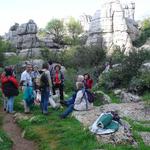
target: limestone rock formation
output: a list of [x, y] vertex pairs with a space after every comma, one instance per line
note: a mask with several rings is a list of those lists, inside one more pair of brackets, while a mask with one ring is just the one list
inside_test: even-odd
[[13, 47], [14, 47], [20, 50], [24, 49], [39, 48], [43, 47], [54, 48], [52, 47], [56, 48], [59, 48], [59, 45], [53, 42], [52, 40], [48, 39], [39, 39], [37, 35], [36, 35], [38, 31], [38, 29], [36, 23], [32, 20], [27, 21], [29, 22], [20, 25], [17, 23], [16, 23], [11, 27], [10, 28], [9, 32], [5, 34], [5, 39], [11, 42]]
[[[140, 121], [150, 121], [150, 113], [145, 114], [145, 106], [144, 102], [139, 102], [135, 103], [130, 103], [130, 106], [129, 103], [115, 104], [109, 104], [103, 105], [99, 107], [94, 107], [92, 110], [88, 111], [75, 111], [73, 112], [73, 116], [82, 123], [83, 123], [83, 125], [87, 127], [91, 126], [101, 113], [109, 111], [114, 111], [118, 112], [118, 113], [121, 118], [126, 117], [131, 119], [137, 122]], [[122, 120], [123, 126], [120, 126], [119, 130], [116, 132], [112, 134], [107, 135], [103, 135], [99, 136], [99, 135], [96, 136], [99, 142], [100, 141], [105, 143], [120, 144], [132, 144], [136, 146], [136, 144], [133, 138], [132, 134], [130, 130], [130, 126], [128, 122]], [[148, 137], [149, 137], [149, 135], [145, 135]], [[149, 138], [145, 138], [147, 139]], [[148, 141], [150, 140], [146, 140]]]
[[132, 47], [132, 41], [133, 41], [137, 38], [139, 34], [139, 30], [138, 29], [137, 24], [134, 20], [134, 16], [135, 4], [133, 3], [128, 4], [130, 5], [124, 5], [118, 0], [104, 0], [104, 2], [101, 7], [101, 10], [97, 10], [92, 19], [89, 30], [89, 36], [86, 43], [88, 45], [92, 44], [93, 45], [98, 45], [102, 48], [104, 48], [108, 49], [108, 53], [112, 53], [112, 51], [114, 48], [114, 46], [118, 46], [120, 47], [122, 51], [128, 52]]

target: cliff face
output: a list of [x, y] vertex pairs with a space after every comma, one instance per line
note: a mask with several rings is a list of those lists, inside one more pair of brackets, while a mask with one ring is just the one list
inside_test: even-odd
[[118, 46], [127, 53], [132, 47], [132, 41], [134, 41], [139, 35], [139, 33], [138, 26], [134, 20], [134, 16], [135, 4], [131, 3], [127, 5], [121, 4], [122, 3], [118, 0], [104, 0], [104, 2], [102, 5], [100, 10], [96, 11], [96, 12], [92, 18], [92, 19], [89, 30], [89, 35], [86, 44], [89, 45], [93, 44], [94, 45], [98, 45], [102, 48], [104, 48], [108, 49], [108, 53], [112, 53], [114, 46]]
[[11, 42], [14, 47], [21, 50], [23, 49], [38, 48], [43, 47], [43, 46], [51, 48], [56, 47], [58, 47], [58, 44], [54, 43], [52, 40], [52, 39], [47, 40], [43, 39], [39, 39], [36, 34], [38, 29], [36, 23], [32, 20], [27, 21], [29, 22], [20, 25], [16, 23], [10, 28], [9, 32], [5, 35], [5, 39]]

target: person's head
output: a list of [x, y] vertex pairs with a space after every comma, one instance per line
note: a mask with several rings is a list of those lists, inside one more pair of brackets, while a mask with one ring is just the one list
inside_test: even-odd
[[32, 70], [32, 65], [30, 64], [26, 64], [26, 70], [27, 72], [31, 72]]
[[33, 65], [35, 66], [33, 67], [34, 71], [38, 71], [38, 66], [37, 65]]
[[10, 67], [6, 67], [5, 70], [5, 75], [8, 76], [12, 76], [13, 74], [13, 69]]
[[58, 64], [56, 65], [55, 65], [54, 69], [57, 71], [61, 70], [61, 66], [62, 65]]
[[52, 65], [54, 63], [50, 60], [48, 61], [49, 65]]
[[85, 80], [90, 79], [90, 76], [87, 72], [85, 75], [84, 73], [84, 78]]
[[77, 78], [77, 82], [83, 82], [84, 78], [84, 76], [82, 75], [78, 75]]
[[49, 65], [46, 61], [44, 64], [43, 62], [42, 69], [47, 69], [48, 71], [49, 67]]
[[83, 82], [76, 82], [76, 86], [77, 90], [81, 90], [84, 86]]

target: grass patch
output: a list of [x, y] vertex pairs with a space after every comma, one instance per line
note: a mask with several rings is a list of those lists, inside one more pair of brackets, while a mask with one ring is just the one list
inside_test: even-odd
[[[3, 116], [0, 112], [0, 150], [11, 150], [12, 148], [13, 143], [7, 134], [2, 130], [3, 120]], [[0, 100], [0, 107], [2, 107], [2, 100]]]
[[131, 128], [135, 131], [143, 132], [141, 131], [146, 132], [150, 132], [150, 127], [146, 126], [144, 126], [144, 122], [146, 124], [150, 122], [150, 121], [144, 121], [146, 122], [140, 121], [135, 121], [129, 118], [124, 118], [125, 120], [129, 122], [129, 124], [133, 127]]

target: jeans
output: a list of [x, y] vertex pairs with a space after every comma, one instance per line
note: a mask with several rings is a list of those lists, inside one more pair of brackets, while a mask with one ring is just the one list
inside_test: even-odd
[[7, 110], [9, 113], [13, 112], [14, 102], [14, 96], [12, 96], [8, 98], [7, 105]]
[[3, 107], [5, 111], [7, 108], [7, 99], [3, 94], [2, 96], [3, 102]]
[[74, 104], [76, 96], [77, 91], [76, 93], [75, 91], [75, 93], [73, 93], [72, 97], [71, 97], [67, 100], [64, 101], [67, 106], [72, 105], [70, 104]]
[[74, 104], [70, 104], [67, 108], [65, 112], [61, 114], [61, 117], [65, 118], [66, 117], [74, 110], [74, 106], [73, 108]]
[[49, 90], [50, 92], [49, 87], [47, 87], [41, 90], [41, 104], [40, 102], [42, 112], [44, 113], [48, 113], [48, 108], [49, 94]]

